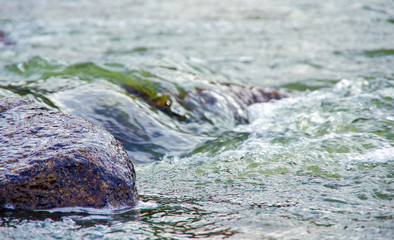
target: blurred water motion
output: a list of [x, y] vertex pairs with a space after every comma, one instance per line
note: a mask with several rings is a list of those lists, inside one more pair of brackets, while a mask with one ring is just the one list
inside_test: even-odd
[[[12, 44], [0, 39], [0, 96], [21, 96], [84, 118], [111, 131], [125, 146], [136, 163], [138, 189], [145, 204], [131, 211], [109, 214], [76, 211], [66, 212], [34, 212], [0, 210], [0, 236], [7, 238], [133, 238], [140, 239], [161, 238], [178, 239], [206, 237], [212, 239], [390, 239], [393, 234], [393, 132], [394, 118], [393, 45], [393, 2], [365, 0], [354, 2], [333, 0], [324, 2], [296, 1], [220, 0], [213, 3], [201, 0], [181, 1], [88, 1], [0, 1], [0, 29]], [[251, 105], [234, 104], [231, 99], [242, 100], [234, 89], [247, 89], [252, 92], [256, 89], [281, 89], [289, 98]], [[187, 93], [191, 100], [185, 101]]]

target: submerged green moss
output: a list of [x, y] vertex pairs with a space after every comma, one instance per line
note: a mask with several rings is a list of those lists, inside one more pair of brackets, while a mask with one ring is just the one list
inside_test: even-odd
[[390, 56], [394, 55], [394, 49], [378, 49], [374, 50], [368, 50], [363, 52], [363, 55], [367, 57], [373, 58], [375, 57]]
[[[85, 81], [92, 82], [98, 79], [104, 79], [120, 86], [126, 90], [128, 94], [142, 99], [154, 108], [164, 112], [181, 120], [185, 120], [185, 117], [173, 113], [170, 108], [172, 103], [170, 95], [165, 93], [166, 89], [158, 82], [152, 81], [155, 80], [157, 81], [161, 79], [157, 76], [145, 71], [113, 71], [105, 68], [105, 66], [100, 66], [94, 63], [89, 62], [76, 64], [66, 67], [56, 64], [52, 64], [40, 57], [35, 57], [24, 63], [8, 65], [6, 69], [11, 72], [26, 77], [33, 77], [37, 79], [48, 79], [52, 77], [62, 76], [65, 77], [77, 77], [81, 80]], [[181, 93], [181, 97], [185, 95], [185, 91], [180, 86], [176, 85], [175, 88]], [[108, 65], [108, 67], [119, 68], [122, 66]]]
[[62, 66], [60, 64], [52, 63], [49, 62], [43, 58], [38, 56], [32, 58], [26, 62], [22, 63], [18, 63], [5, 66], [5, 69], [13, 73], [20, 75], [24, 77], [35, 77], [33, 76], [39, 77], [41, 76], [43, 72], [52, 72], [61, 69]]
[[229, 132], [231, 131], [227, 132], [226, 132], [221, 135], [216, 139], [205, 142], [205, 143], [198, 147], [196, 149], [189, 153], [184, 155], [183, 157], [186, 157], [194, 155], [198, 153], [206, 153], [209, 155], [214, 155], [220, 152], [225, 151], [231, 150], [236, 148], [240, 142], [244, 141], [249, 137], [250, 133], [234, 132]]
[[[158, 92], [160, 88], [160, 84], [145, 80], [143, 77], [157, 77], [147, 72], [140, 72], [132, 71], [130, 77], [126, 71], [126, 73], [111, 71], [95, 64], [90, 62], [72, 65], [66, 68], [63, 71], [54, 73], [52, 72], [44, 72], [42, 77], [46, 79], [55, 76], [74, 76], [79, 78], [82, 80], [93, 81], [97, 79], [105, 79], [117, 84], [121, 85], [128, 89], [131, 89], [140, 95], [144, 98], [148, 98], [152, 99], [157, 98], [161, 95]], [[139, 73], [140, 77], [136, 74]]]
[[308, 166], [305, 171], [302, 171], [301, 175], [310, 175], [325, 178], [340, 178], [341, 176], [340, 174], [336, 173], [332, 173], [325, 170], [317, 166]]

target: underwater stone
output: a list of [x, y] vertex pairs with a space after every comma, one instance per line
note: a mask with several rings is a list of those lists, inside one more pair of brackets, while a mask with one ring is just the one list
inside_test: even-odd
[[269, 90], [259, 87], [249, 87], [226, 84], [221, 85], [219, 84], [214, 84], [211, 86], [207, 86], [204, 88], [199, 88], [194, 92], [187, 93], [185, 97], [179, 100], [183, 106], [201, 119], [214, 123], [216, 119], [220, 119], [223, 121], [219, 124], [223, 125], [222, 122], [233, 122], [236, 124], [244, 124], [248, 122], [247, 107], [255, 103], [267, 102], [271, 100], [276, 100], [287, 97], [287, 95], [276, 90]]
[[88, 207], [93, 208], [134, 206], [138, 199], [135, 183], [135, 174], [133, 165], [123, 147], [112, 135], [103, 129], [93, 125], [85, 120], [53, 110], [26, 100], [13, 98], [0, 98], [0, 207], [11, 207], [17, 209], [45, 209], [65, 207]]

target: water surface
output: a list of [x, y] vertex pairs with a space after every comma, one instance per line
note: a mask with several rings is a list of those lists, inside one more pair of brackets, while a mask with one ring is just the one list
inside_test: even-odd
[[[150, 239], [158, 238], [181, 239], [193, 238], [229, 239], [391, 239], [393, 235], [394, 77], [394, 2], [385, 0], [340, 1], [334, 0], [319, 2], [306, 1], [224, 0], [212, 2], [202, 0], [94, 1], [10, 1], [0, 0], [0, 28], [11, 41], [0, 42], [0, 96], [20, 96], [84, 118], [107, 129], [122, 142], [136, 165], [138, 190], [143, 202], [135, 209], [124, 211], [92, 211], [77, 209], [70, 211], [33, 212], [6, 210], [0, 212], [0, 236], [5, 239], [44, 238], [67, 239]], [[247, 121], [239, 121], [224, 104], [232, 95], [218, 87], [229, 84], [247, 88], [251, 86], [282, 89], [290, 98], [252, 105], [239, 113], [247, 116]], [[199, 107], [203, 110], [197, 113], [183, 106], [179, 98], [199, 88], [212, 88], [219, 101]], [[162, 99], [171, 101], [170, 115], [167, 108], [159, 108]], [[144, 86], [147, 90], [136, 92], [134, 86]]]

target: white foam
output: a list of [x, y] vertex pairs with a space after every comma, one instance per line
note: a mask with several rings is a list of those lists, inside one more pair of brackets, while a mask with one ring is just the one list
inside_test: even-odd
[[352, 161], [359, 162], [378, 163], [385, 163], [389, 162], [394, 161], [394, 147], [388, 147], [384, 148], [374, 149], [361, 154], [356, 156], [352, 159]]
[[310, 92], [304, 92], [301, 96], [286, 98], [278, 100], [275, 100], [263, 103], [257, 103], [250, 106], [247, 109], [249, 120], [252, 123], [258, 120], [264, 119], [265, 120], [269, 119], [277, 121], [279, 117], [281, 119], [288, 117], [286, 115], [291, 115], [293, 109], [303, 107], [307, 110], [313, 110], [316, 104], [319, 106], [322, 102], [327, 101], [338, 101], [338, 99], [345, 98], [345, 99], [355, 95], [359, 96], [363, 91], [363, 86], [366, 84], [365, 81], [358, 81], [356, 80], [352, 81], [345, 79], [343, 79], [336, 84], [332, 89], [322, 89]]
[[154, 202], [150, 201], [151, 202], [147, 202], [139, 201], [135, 207], [135, 209], [139, 210], [140, 209], [153, 209], [158, 207], [158, 204]]
[[107, 207], [99, 209], [94, 208], [82, 207], [66, 207], [62, 208], [58, 208], [39, 210], [35, 210], [38, 211], [42, 211], [52, 213], [84, 213], [102, 215], [110, 215], [112, 214], [125, 212], [129, 211], [133, 209], [132, 207], [116, 208]]
[[304, 105], [307, 107], [311, 104], [314, 104], [328, 98], [333, 98], [332, 93], [328, 92], [320, 92], [316, 91], [314, 92], [306, 93], [305, 95], [297, 97], [280, 99], [281, 100], [274, 100], [267, 102], [261, 103], [257, 103], [250, 106], [247, 109], [249, 120], [251, 123], [259, 119], [263, 119], [272, 118], [279, 116], [284, 117], [282, 110], [287, 110], [298, 107]]
[[59, 212], [62, 213], [85, 213], [97, 215], [107, 215], [118, 214], [126, 212], [133, 210], [148, 209], [152, 209], [158, 207], [157, 203], [152, 202], [148, 202], [138, 201], [136, 205], [133, 207], [128, 206], [115, 208], [110, 206], [105, 207], [100, 209], [95, 208], [83, 207], [71, 207], [57, 208], [41, 210], [35, 210], [38, 211], [43, 211], [51, 213]]
[[13, 205], [11, 204], [5, 204], [3, 207], [7, 209], [15, 209]]

